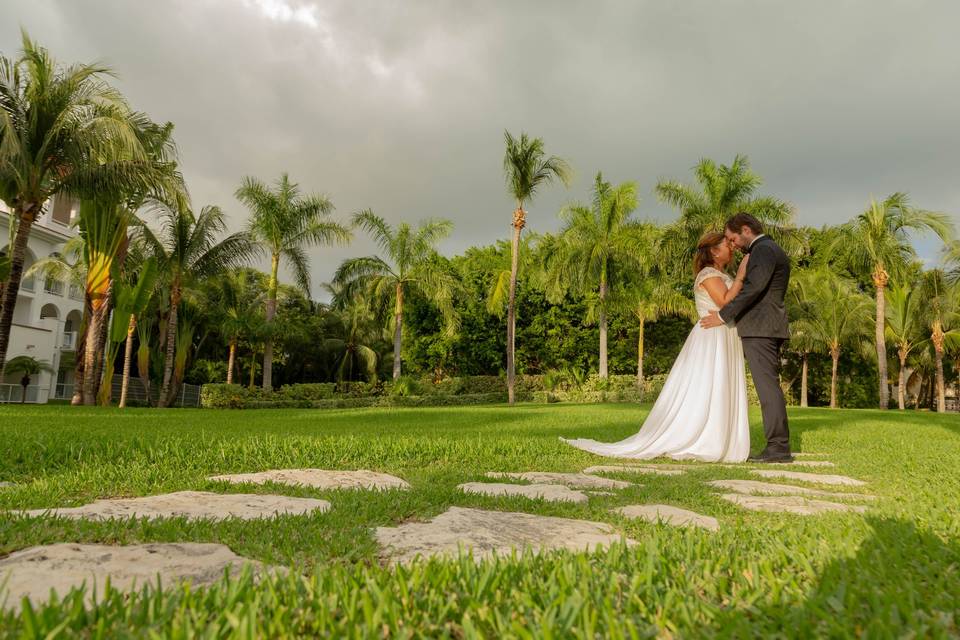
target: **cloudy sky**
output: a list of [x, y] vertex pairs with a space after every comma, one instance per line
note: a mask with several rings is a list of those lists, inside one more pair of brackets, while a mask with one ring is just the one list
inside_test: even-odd
[[[638, 215], [667, 221], [675, 214], [657, 201], [652, 188], [661, 177], [689, 179], [691, 167], [703, 156], [725, 163], [744, 152], [765, 180], [764, 191], [794, 202], [800, 225], [845, 221], [862, 210], [869, 198], [903, 189], [922, 207], [960, 214], [960, 49], [956, 35], [960, 6], [956, 1], [828, 0], [706, 0], [579, 2], [227, 0], [3, 0], [0, 52], [15, 54], [21, 26], [63, 61], [103, 61], [112, 66], [133, 105], [159, 121], [174, 121], [183, 169], [195, 204], [219, 203], [239, 228], [246, 213], [232, 195], [244, 174], [272, 180], [285, 170], [306, 190], [329, 194], [341, 218], [367, 206], [392, 222], [447, 216], [457, 227], [443, 248], [446, 253], [508, 237], [511, 207], [502, 180], [503, 130], [543, 136], [548, 152], [566, 157], [578, 173], [572, 188], [548, 187], [529, 208], [532, 230], [556, 230], [558, 209], [567, 201], [587, 198], [592, 175], [599, 169], [612, 181], [637, 180], [642, 192]], [[351, 247], [313, 250], [314, 280], [322, 283], [345, 256], [374, 249], [360, 238]], [[935, 244], [922, 242], [924, 256], [935, 258]]]

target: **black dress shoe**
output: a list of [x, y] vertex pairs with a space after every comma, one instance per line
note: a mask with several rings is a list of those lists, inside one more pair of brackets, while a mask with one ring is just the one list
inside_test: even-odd
[[790, 463], [794, 461], [794, 457], [788, 453], [782, 454], [769, 454], [763, 455], [751, 460], [760, 463]]

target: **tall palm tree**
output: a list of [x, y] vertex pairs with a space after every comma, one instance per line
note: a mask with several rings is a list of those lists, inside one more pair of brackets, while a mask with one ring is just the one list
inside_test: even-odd
[[46, 372], [53, 373], [53, 368], [44, 360], [40, 360], [31, 356], [21, 355], [13, 358], [6, 363], [5, 374], [22, 374], [21, 385], [23, 388], [21, 398], [21, 404], [25, 403], [27, 396], [27, 391], [33, 376]]
[[808, 404], [808, 389], [809, 355], [817, 350], [817, 342], [809, 330], [810, 316], [819, 312], [815, 305], [817, 292], [821, 284], [820, 279], [821, 269], [798, 269], [791, 278], [786, 298], [788, 314], [791, 322], [788, 348], [799, 355], [801, 359], [801, 383], [800, 406], [806, 408]]
[[[251, 210], [248, 232], [253, 241], [270, 255], [271, 267], [266, 302], [266, 322], [271, 323], [275, 316], [277, 303], [278, 272], [281, 259], [287, 262], [293, 270], [298, 284], [308, 296], [310, 292], [309, 261], [304, 249], [311, 246], [321, 246], [347, 242], [351, 236], [349, 229], [327, 218], [334, 208], [329, 198], [318, 195], [302, 195], [298, 185], [290, 181], [288, 175], [283, 173], [273, 189], [253, 177], [245, 177], [235, 196]], [[263, 389], [272, 389], [273, 340], [268, 337], [264, 345]]]
[[934, 352], [936, 383], [937, 409], [941, 413], [946, 411], [945, 383], [943, 365], [943, 358], [950, 342], [960, 339], [960, 283], [952, 282], [941, 268], [925, 272], [923, 277], [922, 298], [929, 306], [923, 314], [930, 332], [930, 339]]
[[30, 39], [24, 31], [22, 35], [22, 50], [17, 58], [0, 57], [0, 198], [13, 208], [10, 218], [11, 230], [16, 226], [0, 302], [0, 369], [4, 362], [31, 229], [44, 204], [53, 196], [61, 192], [80, 196], [151, 188], [169, 178], [169, 167], [159, 167], [150, 161], [141, 134], [148, 122], [144, 115], [133, 112], [122, 95], [105, 80], [112, 74], [108, 68], [97, 64], [79, 64], [63, 67], [43, 48]]
[[924, 343], [924, 320], [922, 316], [922, 292], [920, 288], [907, 285], [891, 288], [888, 292], [888, 298], [886, 308], [885, 337], [890, 340], [896, 350], [899, 364], [898, 383], [898, 406], [900, 410], [905, 410], [905, 393], [907, 360], [913, 351]]
[[353, 215], [353, 224], [368, 232], [385, 254], [385, 258], [374, 256], [348, 259], [341, 264], [334, 277], [334, 284], [340, 288], [344, 297], [349, 298], [361, 292], [387, 307], [392, 300], [394, 327], [394, 347], [393, 380], [401, 376], [402, 326], [405, 294], [411, 289], [415, 289], [438, 308], [445, 320], [445, 335], [453, 336], [459, 325], [459, 317], [453, 305], [453, 296], [457, 288], [456, 277], [440, 260], [436, 250], [437, 243], [451, 233], [452, 223], [447, 220], [426, 220], [415, 229], [405, 222], [393, 228], [371, 211], [366, 210]]
[[208, 278], [242, 262], [253, 254], [255, 248], [246, 232], [235, 233], [218, 240], [226, 228], [224, 213], [218, 206], [206, 206], [197, 215], [188, 207], [156, 202], [155, 209], [162, 225], [158, 233], [145, 224], [138, 226], [138, 236], [145, 245], [149, 254], [157, 258], [160, 273], [164, 274], [169, 292], [169, 307], [166, 324], [164, 374], [158, 402], [159, 407], [167, 406], [176, 390], [171, 388], [174, 373], [176, 341], [178, 330], [178, 308], [183, 298], [184, 288], [203, 278]]
[[896, 192], [880, 202], [871, 198], [868, 208], [856, 218], [845, 225], [833, 244], [833, 249], [843, 255], [854, 271], [870, 277], [875, 288], [875, 342], [879, 375], [879, 407], [886, 410], [889, 403], [889, 393], [884, 323], [886, 312], [885, 294], [890, 278], [901, 281], [909, 263], [916, 257], [910, 241], [909, 232], [933, 232], [947, 243], [952, 238], [953, 228], [947, 215], [913, 207], [905, 193]]
[[263, 306], [265, 292], [258, 277], [259, 273], [248, 269], [239, 269], [226, 272], [213, 283], [215, 291], [212, 292], [211, 301], [219, 311], [218, 322], [220, 331], [228, 340], [227, 384], [233, 384], [235, 371], [237, 367], [237, 351], [240, 339], [249, 333], [252, 319], [258, 315], [257, 309]]
[[[121, 393], [119, 401], [119, 408], [125, 408], [127, 402], [133, 346], [133, 336], [136, 330], [138, 320], [145, 311], [153, 295], [157, 276], [155, 258], [150, 257], [140, 266], [136, 281], [132, 283], [120, 281], [116, 282], [117, 292], [111, 324], [111, 334], [110, 339], [113, 344], [125, 343], [122, 373]], [[105, 375], [104, 389], [110, 389], [110, 375]], [[108, 357], [108, 367], [112, 371], [113, 354]]]
[[737, 155], [729, 166], [715, 163], [712, 159], [702, 159], [693, 170], [697, 185], [690, 185], [674, 180], [661, 180], [655, 188], [660, 200], [676, 208], [680, 214], [679, 219], [665, 228], [663, 240], [663, 250], [672, 268], [683, 272], [690, 263], [698, 240], [707, 231], [721, 230], [728, 218], [739, 212], [750, 213], [764, 223], [765, 230], [778, 240], [790, 254], [796, 253], [800, 248], [801, 240], [792, 230], [792, 205], [775, 197], [757, 195], [762, 179], [751, 170], [747, 156]]
[[556, 156], [546, 156], [542, 139], [529, 137], [523, 132], [518, 139], [505, 130], [505, 151], [503, 165], [508, 192], [517, 205], [513, 213], [513, 231], [511, 250], [511, 269], [507, 317], [507, 382], [509, 403], [513, 404], [515, 400], [515, 336], [516, 314], [516, 288], [518, 273], [519, 247], [521, 233], [526, 224], [526, 213], [523, 206], [532, 199], [540, 187], [557, 180], [568, 186], [572, 179], [572, 170], [566, 161]]
[[832, 359], [830, 408], [838, 408], [837, 384], [838, 366], [841, 353], [845, 347], [858, 342], [864, 336], [864, 329], [869, 317], [869, 300], [858, 291], [852, 283], [827, 270], [819, 270], [816, 276], [818, 284], [815, 289], [809, 291], [806, 301], [807, 308], [800, 318], [793, 323], [793, 330], [807, 334], [811, 340], [830, 355]]
[[597, 302], [590, 316], [596, 315], [599, 323], [599, 377], [608, 378], [607, 337], [607, 322], [610, 289], [625, 283], [632, 274], [642, 269], [652, 261], [652, 252], [638, 251], [639, 246], [650, 245], [644, 238], [655, 235], [655, 228], [629, 219], [637, 204], [637, 186], [633, 181], [614, 186], [604, 180], [600, 172], [595, 176], [592, 206], [577, 204], [564, 208], [560, 215], [565, 223], [548, 261], [548, 283], [552, 298], [557, 300], [568, 290], [584, 295], [597, 294]]
[[353, 380], [354, 366], [361, 366], [369, 381], [376, 381], [378, 356], [375, 349], [369, 345], [377, 340], [377, 333], [374, 327], [375, 317], [367, 301], [357, 293], [346, 299], [336, 291], [336, 287], [330, 287], [334, 292], [335, 315], [341, 330], [341, 337], [329, 338], [323, 341], [324, 347], [338, 354], [337, 371], [336, 375], [339, 382]]

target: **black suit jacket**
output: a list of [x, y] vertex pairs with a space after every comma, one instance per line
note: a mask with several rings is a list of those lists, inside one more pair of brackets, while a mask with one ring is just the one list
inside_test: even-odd
[[735, 320], [740, 338], [751, 337], [789, 338], [788, 321], [784, 300], [790, 276], [790, 260], [779, 245], [768, 236], [757, 238], [750, 249], [750, 257], [742, 289], [738, 295], [721, 309], [719, 315], [725, 321]]

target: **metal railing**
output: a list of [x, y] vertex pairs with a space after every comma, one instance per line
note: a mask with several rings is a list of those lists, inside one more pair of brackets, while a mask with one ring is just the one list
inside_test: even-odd
[[69, 292], [68, 294], [70, 299], [78, 301], [84, 301], [84, 293], [83, 289], [79, 286], [74, 284], [69, 285]]
[[[170, 406], [185, 407], [199, 407], [201, 386], [197, 385], [183, 384], [175, 400]], [[128, 402], [132, 404], [147, 404], [147, 394], [143, 384], [139, 378], [131, 377], [128, 387]], [[55, 389], [53, 399], [64, 400], [71, 400], [74, 392], [74, 383], [57, 383]], [[122, 375], [115, 375], [112, 380], [111, 396], [114, 403], [118, 402], [121, 394], [122, 386]], [[159, 385], [151, 385], [150, 392], [151, 404], [155, 405], [159, 394]]]
[[59, 296], [63, 296], [64, 290], [64, 283], [61, 281], [53, 279], [47, 279], [44, 283], [44, 291], [50, 294]]
[[[24, 386], [14, 383], [2, 383], [0, 386], [0, 403], [19, 403], [24, 402]], [[38, 403], [41, 396], [41, 388], [37, 385], [30, 385], [26, 387], [26, 403]]]

